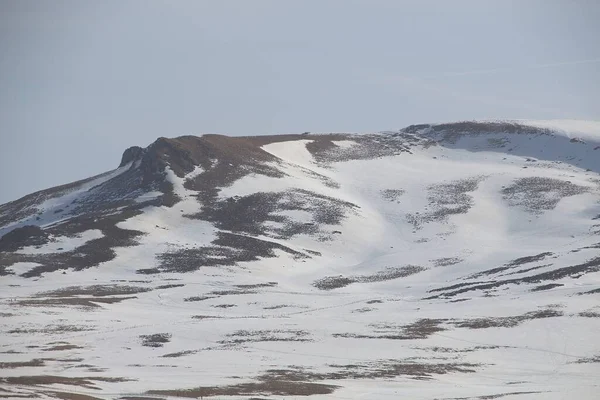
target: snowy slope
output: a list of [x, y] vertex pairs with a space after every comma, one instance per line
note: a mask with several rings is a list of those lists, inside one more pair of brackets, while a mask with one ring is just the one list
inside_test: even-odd
[[[313, 399], [409, 398], [414, 399], [531, 399], [596, 398], [600, 373], [600, 302], [600, 123], [576, 121], [487, 121], [411, 126], [399, 131], [365, 135], [297, 135], [248, 138], [218, 137], [161, 139], [146, 149], [132, 150], [118, 170], [67, 189], [0, 206], [5, 216], [0, 249], [2, 338], [0, 342], [0, 389], [9, 395], [48, 398], [161, 398], [276, 399], [309, 396]], [[66, 204], [86, 205], [66, 212]]]

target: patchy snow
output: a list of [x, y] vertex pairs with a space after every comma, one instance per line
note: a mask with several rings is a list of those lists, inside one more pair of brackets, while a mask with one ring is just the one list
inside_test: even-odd
[[314, 163], [314, 161], [311, 153], [307, 150], [306, 145], [313, 142], [313, 140], [296, 140], [298, 141], [273, 143], [262, 147], [262, 149], [287, 162], [300, 165], [309, 166]]
[[[157, 255], [166, 251], [210, 245], [218, 230], [209, 222], [188, 218], [203, 208], [194, 191], [185, 189], [184, 182], [202, 172], [200, 168], [180, 179], [168, 168], [166, 175], [180, 201], [172, 207], [146, 207], [143, 213], [118, 224], [120, 228], [140, 230], [139, 246], [116, 248], [117, 258], [92, 269], [51, 273], [36, 281], [10, 275], [1, 278], [10, 291], [0, 303], [3, 320], [1, 351], [4, 364], [44, 358], [44, 365], [1, 369], [2, 378], [28, 375], [125, 377], [132, 380], [123, 382], [94, 381], [100, 390], [65, 385], [64, 391], [103, 398], [147, 396], [146, 390], [169, 390], [263, 382], [268, 370], [285, 371], [291, 382], [338, 385], [331, 394], [313, 394], [310, 399], [433, 398], [593, 399], [597, 396], [600, 314], [597, 297], [600, 286], [599, 268], [558, 276], [561, 269], [584, 265], [600, 257], [600, 237], [594, 230], [600, 223], [600, 170], [595, 170], [594, 148], [558, 137], [512, 138], [505, 148], [490, 148], [487, 138], [462, 138], [456, 145], [411, 149], [411, 154], [319, 165], [306, 149], [307, 140], [270, 144], [262, 148], [283, 160], [277, 165], [286, 175], [283, 179], [250, 174], [220, 191], [219, 198], [299, 189], [355, 204], [336, 225], [321, 227], [337, 232], [324, 240], [303, 233], [283, 240], [259, 234], [253, 238], [272, 242], [311, 257], [296, 257], [278, 248], [275, 257], [186, 273], [139, 274], [135, 271], [158, 266]], [[76, 294], [57, 305], [62, 296], [50, 291], [76, 286], [121, 285], [146, 290], [128, 294], [102, 294], [85, 307], [69, 305], [92, 295]], [[273, 399], [301, 397], [263, 390], [213, 398], [244, 399], [251, 397]], [[289, 210], [276, 213], [296, 221], [308, 222], [313, 215], [307, 211]], [[144, 345], [143, 335], [168, 334], [155, 348]], [[347, 284], [320, 290], [316, 283], [343, 277]], [[41, 393], [35, 388], [0, 383], [0, 388]], [[37, 263], [18, 263], [9, 268], [19, 275]], [[49, 351], [55, 341], [77, 347]], [[284, 387], [292, 385], [281, 376], [271, 378]], [[338, 185], [325, 185], [324, 176]], [[176, 398], [165, 392], [156, 397]]]
[[135, 200], [136, 203], [142, 203], [148, 201], [153, 200], [163, 195], [163, 193], [159, 191], [151, 191], [146, 193], [145, 193], [137, 197]]
[[42, 265], [41, 264], [33, 262], [18, 262], [14, 264], [12, 264], [9, 268], [10, 272], [14, 274], [19, 275], [27, 272], [33, 268], [37, 266]]
[[351, 140], [343, 140], [341, 141], [332, 141], [332, 143], [341, 148], [345, 148], [344, 149], [352, 147], [352, 146], [356, 145], [356, 142]]
[[58, 253], [71, 251], [91, 240], [98, 239], [104, 236], [101, 230], [94, 229], [92, 230], [85, 231], [73, 237], [61, 236], [50, 237], [50, 242], [41, 246], [27, 246], [17, 251], [17, 253], [26, 254], [37, 254]]
[[117, 250], [119, 256], [106, 264], [119, 266], [123, 259], [129, 260], [128, 266], [133, 269], [154, 268], [156, 264], [155, 254], [181, 248], [191, 248], [197, 246], [208, 245], [215, 237], [216, 229], [208, 222], [188, 218], [188, 216], [199, 212], [202, 206], [195, 197], [196, 192], [184, 188], [184, 182], [196, 176], [202, 172], [202, 168], [198, 167], [183, 178], [179, 178], [170, 168], [166, 168], [166, 177], [173, 186], [174, 193], [182, 200], [172, 207], [163, 206], [159, 207], [151, 206], [146, 208], [143, 213], [118, 224], [117, 226], [124, 229], [138, 230], [146, 233], [140, 240], [140, 245], [133, 248], [122, 248]]
[[568, 120], [516, 120], [515, 122], [523, 123], [527, 125], [554, 130], [562, 133], [571, 138], [575, 137], [600, 142], [600, 121]]
[[35, 214], [20, 220], [12, 222], [4, 226], [0, 227], [0, 237], [12, 230], [18, 227], [26, 225], [36, 225], [42, 227], [57, 223], [67, 218], [64, 214], [68, 211], [68, 207], [80, 196], [89, 190], [110, 180], [125, 172], [131, 167], [131, 163], [128, 164], [109, 172], [100, 175], [96, 178], [82, 184], [76, 187], [64, 194], [50, 198], [35, 206], [39, 211]]

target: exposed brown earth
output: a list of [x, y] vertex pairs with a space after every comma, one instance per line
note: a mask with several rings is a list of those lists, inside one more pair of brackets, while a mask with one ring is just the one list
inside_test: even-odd
[[[550, 252], [545, 252], [536, 255], [523, 257], [514, 260], [504, 265], [505, 266], [482, 271], [469, 276], [468, 279], [476, 279], [488, 275], [492, 275], [508, 270], [513, 269], [516, 267], [526, 264], [540, 261], [545, 259], [545, 258], [554, 255]], [[521, 270], [525, 272], [529, 270]]]
[[[520, 278], [492, 281], [488, 283], [475, 282], [471, 283], [466, 283], [429, 290], [430, 293], [439, 292], [445, 292], [442, 294], [431, 296], [425, 299], [433, 299], [442, 297], [451, 297], [463, 293], [476, 290], [482, 290], [489, 289], [511, 284], [521, 284], [540, 283], [544, 281], [554, 281], [569, 277], [576, 277], [581, 275], [600, 271], [600, 256], [589, 260], [586, 262], [572, 266], [559, 268], [538, 274]], [[455, 291], [459, 286], [464, 286]]]
[[497, 328], [495, 327], [511, 328], [517, 326], [525, 321], [563, 316], [563, 312], [550, 309], [545, 310], [530, 312], [522, 315], [505, 317], [495, 317], [470, 319], [459, 321], [453, 323], [456, 327], [463, 328], [476, 329]]
[[163, 347], [165, 343], [170, 342], [172, 334], [168, 333], [156, 333], [158, 334], [142, 335], [140, 337], [142, 346], [149, 347]]
[[254, 331], [240, 330], [227, 335], [228, 339], [218, 342], [222, 344], [239, 344], [255, 342], [306, 342], [311, 341], [309, 332], [301, 330], [256, 330]]
[[576, 195], [584, 193], [589, 190], [587, 187], [576, 185], [570, 182], [557, 179], [536, 176], [518, 179], [510, 186], [503, 189], [502, 193], [504, 197], [511, 205], [523, 207], [531, 213], [541, 213], [541, 212], [554, 209], [562, 198]]
[[129, 381], [129, 379], [108, 377], [65, 377], [49, 375], [38, 375], [36, 376], [1, 377], [0, 378], [0, 382], [14, 385], [35, 386], [57, 384], [82, 387], [90, 389], [98, 389], [94, 382], [124, 382]]
[[472, 177], [474, 178], [465, 179], [444, 184], [434, 185], [428, 188], [429, 193], [427, 197], [428, 203], [423, 213], [418, 212], [413, 214], [406, 214], [407, 221], [413, 225], [416, 230], [420, 229], [422, 225], [433, 222], [446, 222], [449, 216], [467, 213], [473, 205], [473, 197], [467, 193], [473, 192], [477, 189], [479, 184], [485, 177]]
[[371, 275], [362, 275], [345, 277], [340, 275], [340, 276], [325, 277], [314, 282], [313, 285], [317, 288], [323, 290], [331, 290], [347, 286], [353, 283], [374, 283], [397, 279], [413, 275], [426, 270], [426, 268], [412, 265], [400, 267], [390, 267], [384, 270]]
[[316, 382], [349, 379], [365, 379], [392, 378], [400, 376], [406, 376], [416, 379], [428, 379], [433, 375], [440, 375], [453, 372], [466, 373], [473, 373], [478, 364], [458, 363], [425, 364], [406, 361], [390, 360], [382, 360], [376, 362], [345, 365], [329, 365], [335, 371], [323, 373], [309, 371], [299, 367], [291, 367], [287, 369], [277, 369], [269, 370], [258, 377], [255, 382], [223, 386], [201, 387], [192, 389], [172, 390], [151, 390], [146, 393], [151, 394], [190, 398], [222, 396], [247, 396], [258, 395], [281, 396], [306, 396], [320, 394], [332, 394], [339, 386], [326, 384]]
[[387, 324], [378, 324], [370, 325], [374, 330], [373, 334], [364, 334], [342, 333], [333, 334], [334, 337], [342, 338], [363, 339], [375, 339], [398, 340], [406, 340], [425, 339], [438, 332], [446, 330], [447, 329], [441, 326], [446, 320], [430, 319], [421, 319], [410, 324], [398, 326]]
[[24, 367], [37, 367], [44, 366], [45, 364], [43, 359], [34, 359], [30, 361], [18, 362], [0, 362], [0, 369], [12, 369]]

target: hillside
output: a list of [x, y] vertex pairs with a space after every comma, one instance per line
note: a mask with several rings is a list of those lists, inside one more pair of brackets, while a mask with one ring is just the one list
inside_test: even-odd
[[148, 398], [291, 399], [307, 395], [311, 399], [528, 399], [596, 398], [600, 368], [600, 181], [600, 123], [577, 121], [486, 121], [412, 125], [401, 130], [368, 134], [316, 134], [238, 137], [215, 135], [160, 138], [149, 146], [127, 148], [117, 169], [91, 178], [35, 193], [0, 206], [0, 279], [2, 283], [0, 361], [0, 391], [11, 397], [78, 399]]

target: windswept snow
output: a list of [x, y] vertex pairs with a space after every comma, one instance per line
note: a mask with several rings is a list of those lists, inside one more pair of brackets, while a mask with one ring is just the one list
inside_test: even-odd
[[557, 132], [565, 135], [570, 138], [577, 137], [594, 141], [600, 143], [600, 121], [567, 120], [518, 120], [516, 121], [527, 125], [550, 129]]
[[66, 214], [70, 211], [69, 208], [77, 199], [88, 191], [113, 179], [126, 171], [131, 167], [130, 163], [112, 171], [102, 174], [75, 187], [59, 192], [57, 196], [48, 198], [35, 206], [36, 212], [20, 220], [15, 221], [0, 227], [0, 237], [10, 231], [18, 227], [30, 224], [36, 225], [44, 227], [53, 224], [58, 223], [67, 218]]
[[269, 144], [263, 147], [264, 150], [290, 163], [306, 166], [311, 166], [314, 162], [312, 155], [306, 148], [307, 144], [312, 142], [312, 140], [299, 140], [291, 142], [282, 142]]

